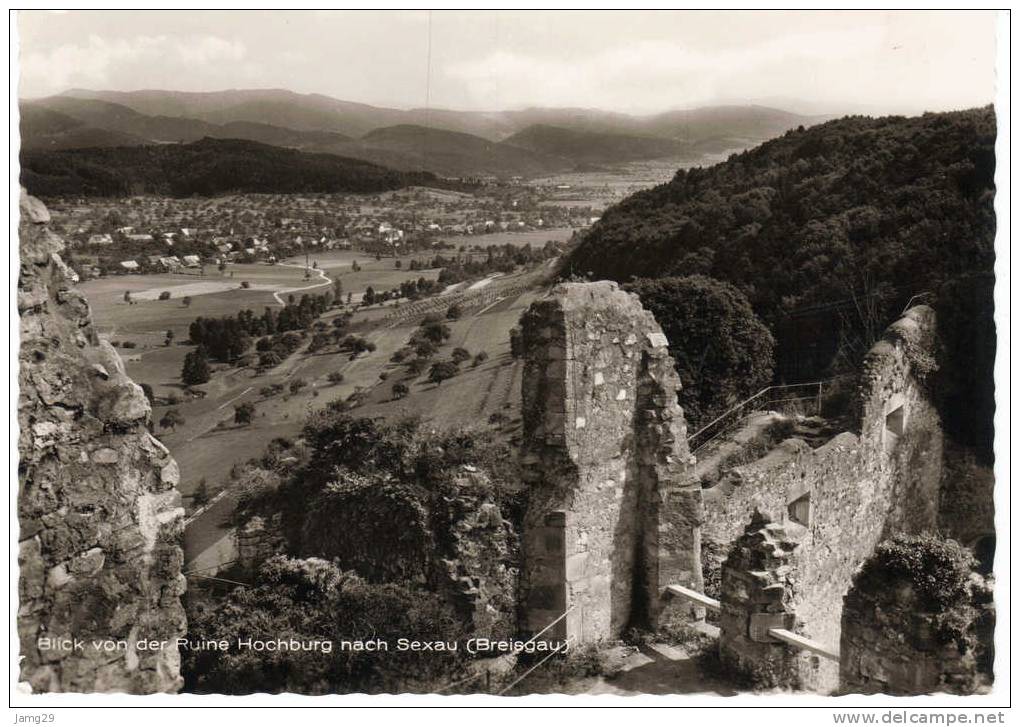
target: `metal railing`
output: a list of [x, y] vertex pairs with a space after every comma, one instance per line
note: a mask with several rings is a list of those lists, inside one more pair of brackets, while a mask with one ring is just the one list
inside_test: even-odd
[[796, 409], [801, 414], [815, 415], [820, 414], [825, 386], [840, 379], [836, 378], [812, 382], [769, 386], [731, 408], [687, 437], [687, 441], [692, 453], [696, 453], [708, 444], [738, 425], [750, 414], [756, 411]]
[[[563, 642], [559, 644], [544, 657], [495, 693], [497, 696], [504, 695], [531, 675], [551, 658], [559, 653], [565, 653], [570, 641], [569, 637]], [[490, 694], [492, 689], [492, 671], [486, 668], [456, 680], [435, 690], [436, 694], [444, 694], [455, 688], [484, 678], [485, 682], [484, 688], [480, 689], [479, 693]], [[522, 647], [523, 651], [554, 626], [565, 618], [574, 610], [576, 606], [571, 606], [526, 641]]]

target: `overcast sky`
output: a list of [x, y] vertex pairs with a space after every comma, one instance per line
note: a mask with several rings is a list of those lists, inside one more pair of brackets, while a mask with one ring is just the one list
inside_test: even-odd
[[406, 11], [208, 12], [190, 11], [22, 11], [19, 15], [21, 54], [21, 97], [39, 97], [75, 87], [110, 90], [155, 88], [194, 91], [270, 87], [321, 93], [348, 100], [404, 108], [424, 106], [490, 110], [540, 106], [577, 106], [643, 113], [722, 102], [758, 101], [801, 111], [903, 113], [971, 107], [993, 102], [996, 14], [989, 12], [701, 12], [667, 11], [603, 12], [483, 11]]

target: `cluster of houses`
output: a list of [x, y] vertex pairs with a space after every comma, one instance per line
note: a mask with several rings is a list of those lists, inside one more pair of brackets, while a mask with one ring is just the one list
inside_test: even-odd
[[[278, 253], [291, 254], [296, 250], [311, 248], [322, 250], [336, 250], [353, 249], [350, 239], [327, 236], [297, 235], [285, 244], [274, 243], [266, 236], [214, 235], [203, 242], [199, 239], [200, 231], [195, 228], [181, 228], [180, 233], [165, 233], [161, 236], [163, 248], [173, 248], [175, 240], [186, 238], [193, 244], [186, 246], [193, 254], [156, 254], [134, 257], [118, 261], [112, 271], [127, 273], [152, 272], [180, 272], [186, 269], [202, 269], [206, 265], [218, 265], [240, 261], [260, 260], [271, 263], [276, 262]], [[119, 241], [138, 243], [157, 243], [157, 238], [150, 234], [136, 234], [127, 227], [117, 231]], [[89, 246], [109, 246], [118, 241], [111, 234], [95, 234], [86, 239]], [[404, 236], [404, 231], [391, 228], [379, 233], [391, 244], [397, 245]], [[195, 254], [195, 243], [200, 243], [206, 250], [206, 254]]]
[[[150, 268], [171, 272], [176, 272], [184, 268], [201, 269], [203, 264], [199, 255], [165, 256], [153, 255], [146, 258]], [[139, 272], [142, 268], [137, 260], [132, 259], [119, 262], [120, 268], [127, 272]]]
[[[74, 210], [88, 217], [72, 216], [66, 221], [78, 229], [65, 231], [82, 246], [75, 262], [105, 273], [180, 271], [234, 262], [273, 261], [305, 251], [357, 250], [369, 254], [385, 255], [447, 247], [455, 244], [448, 238], [502, 232], [521, 232], [566, 227], [586, 227], [593, 223], [592, 209], [543, 204], [537, 195], [523, 196], [515, 191], [478, 197], [467, 195], [431, 197], [417, 193], [374, 198], [323, 200], [287, 197], [251, 200], [241, 196], [235, 201], [220, 201], [212, 208], [207, 202], [187, 200], [161, 201], [138, 210], [147, 200], [130, 200], [132, 219], [149, 217], [153, 222], [97, 230], [92, 215], [99, 211], [80, 205]], [[106, 210], [122, 216], [122, 209]]]

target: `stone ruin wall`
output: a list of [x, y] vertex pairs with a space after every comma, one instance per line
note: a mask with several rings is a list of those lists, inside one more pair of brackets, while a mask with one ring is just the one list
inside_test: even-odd
[[[842, 611], [842, 629], [840, 647], [840, 693], [913, 695], [943, 692], [966, 695], [975, 693], [990, 676], [992, 655], [989, 645], [993, 635], [995, 614], [990, 584], [974, 572], [970, 581], [970, 603], [965, 600], [952, 605], [951, 613], [935, 614], [926, 608], [908, 580], [871, 586], [856, 579], [845, 598]], [[939, 638], [940, 622], [946, 618], [961, 630], [957, 638]]]
[[[857, 400], [859, 434], [845, 431], [814, 451], [800, 440], [789, 440], [767, 457], [738, 469], [727, 481], [735, 490], [730, 496], [714, 498], [706, 492], [706, 531], [716, 538], [712, 525], [722, 528], [744, 527], [756, 509], [765, 521], [783, 527], [789, 550], [784, 577], [789, 592], [786, 597], [787, 612], [795, 614], [794, 631], [835, 649], [840, 641], [840, 605], [856, 570], [882, 540], [895, 532], [918, 533], [936, 528], [942, 463], [942, 436], [940, 420], [925, 388], [926, 368], [918, 372], [915, 362], [934, 350], [935, 314], [925, 306], [918, 306], [894, 323], [865, 359]], [[838, 685], [838, 668], [834, 662], [807, 656], [794, 672], [799, 687], [831, 691]], [[727, 592], [725, 570], [722, 601], [742, 599], [741, 593]]]
[[768, 634], [769, 629], [793, 630], [797, 628], [794, 606], [794, 554], [799, 545], [800, 525], [771, 523], [760, 513], [755, 512], [745, 530], [736, 540], [722, 567], [719, 653], [721, 661], [737, 673], [746, 676], [757, 686], [767, 688], [782, 687], [800, 689], [812, 687], [818, 665], [818, 657], [789, 649]]
[[531, 489], [522, 538], [522, 632], [537, 634], [570, 607], [574, 610], [545, 634], [545, 638], [570, 638], [586, 642], [618, 637], [631, 622], [654, 621], [662, 607], [662, 587], [673, 582], [701, 590], [698, 535], [701, 513], [701, 488], [688, 477], [690, 462], [684, 418], [676, 400], [680, 385], [660, 327], [635, 297], [609, 282], [559, 285], [548, 297], [533, 304], [522, 319], [522, 342], [525, 364], [522, 388], [523, 440], [521, 458], [524, 479]]
[[[42, 202], [22, 192], [19, 233], [21, 267], [17, 293], [20, 318], [19, 391], [19, 595], [20, 679], [37, 692], [173, 692], [181, 688], [180, 661], [175, 639], [185, 634], [185, 614], [180, 599], [185, 590], [182, 562], [183, 511], [177, 489], [178, 467], [164, 446], [148, 432], [151, 409], [140, 387], [128, 378], [117, 352], [96, 336], [87, 300], [72, 287], [78, 277], [61, 261], [62, 241], [48, 228], [49, 214]], [[80, 649], [41, 648], [43, 639], [74, 638], [84, 641]], [[128, 648], [109, 651], [92, 647], [91, 639], [123, 640]], [[138, 640], [169, 641], [168, 649], [136, 650]]]

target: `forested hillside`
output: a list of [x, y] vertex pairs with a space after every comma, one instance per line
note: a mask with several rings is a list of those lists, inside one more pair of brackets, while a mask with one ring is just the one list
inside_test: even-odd
[[868, 293], [882, 286], [894, 288], [900, 297], [936, 288], [940, 283], [965, 271], [990, 270], [994, 257], [994, 158], [995, 118], [990, 108], [910, 118], [851, 117], [791, 132], [711, 168], [680, 170], [671, 182], [634, 195], [607, 211], [571, 256], [567, 271], [623, 281], [635, 277], [704, 274], [736, 284], [766, 320], [797, 308]]
[[564, 264], [564, 274], [619, 280], [704, 275], [736, 285], [776, 336], [777, 381], [800, 381], [851, 372], [867, 348], [908, 303], [919, 300], [936, 306], [947, 354], [942, 371], [942, 395], [955, 405], [946, 425], [964, 440], [990, 446], [995, 340], [992, 299], [995, 231], [994, 186], [996, 123], [991, 107], [910, 118], [849, 117], [806, 129], [797, 129], [709, 169], [680, 170], [671, 182], [633, 195], [606, 212]]
[[546, 125], [534, 125], [523, 130], [505, 140], [502, 145], [570, 160], [574, 164], [607, 164], [630, 161], [637, 159], [650, 159], [666, 157], [677, 157], [694, 154], [691, 146], [671, 139], [615, 133], [584, 131]]
[[21, 181], [31, 194], [44, 197], [66, 195], [103, 196], [143, 194], [164, 194], [173, 196], [212, 195], [230, 192], [268, 193], [337, 192], [371, 193], [415, 185], [439, 185], [434, 174], [422, 172], [399, 172], [367, 162], [325, 154], [312, 154], [241, 140], [203, 139], [194, 143], [52, 151], [24, 151], [21, 156], [22, 172]]

